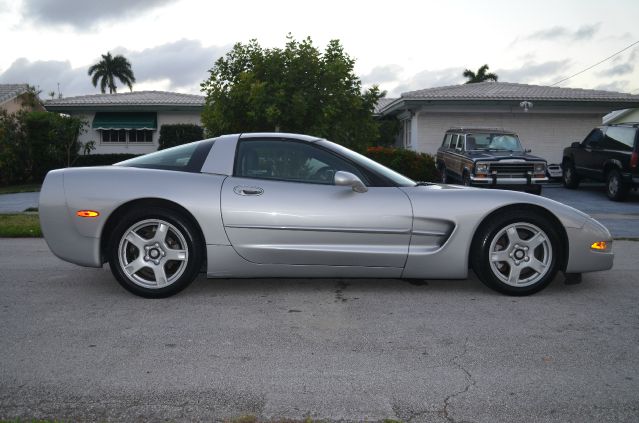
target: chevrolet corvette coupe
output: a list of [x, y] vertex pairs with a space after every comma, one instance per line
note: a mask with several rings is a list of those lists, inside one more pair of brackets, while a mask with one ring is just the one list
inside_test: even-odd
[[442, 184], [418, 183], [346, 148], [326, 140], [303, 135], [276, 133], [252, 133], [227, 135], [170, 148], [105, 167], [59, 169], [48, 173], [41, 190], [39, 207], [42, 231], [52, 252], [62, 259], [82, 266], [102, 267], [107, 261], [116, 279], [125, 289], [143, 297], [166, 297], [181, 291], [203, 270], [211, 278], [262, 278], [266, 277], [452, 279], [464, 279], [472, 268], [484, 284], [507, 295], [529, 295], [547, 286], [560, 270], [568, 275], [610, 269], [613, 263], [611, 236], [605, 227], [582, 212], [552, 200], [520, 192], [481, 189]]

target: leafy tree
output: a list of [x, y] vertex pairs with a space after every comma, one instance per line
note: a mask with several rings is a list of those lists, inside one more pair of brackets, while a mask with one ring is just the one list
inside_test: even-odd
[[331, 40], [323, 52], [314, 46], [310, 37], [298, 42], [289, 34], [284, 48], [264, 49], [255, 39], [246, 44], [237, 43], [226, 56], [218, 59], [209, 71], [210, 77], [200, 85], [207, 96], [202, 118], [205, 128], [210, 136], [228, 133], [268, 131], [298, 132], [326, 138], [344, 145], [361, 149], [379, 141], [379, 124], [372, 116], [374, 106], [384, 94], [375, 86], [363, 91], [360, 79], [354, 74], [354, 60], [346, 53], [338, 40]]
[[110, 94], [116, 93], [117, 89], [115, 82], [116, 77], [132, 91], [132, 84], [136, 81], [129, 61], [124, 56], [120, 55], [112, 56], [109, 51], [106, 55], [102, 55], [102, 60], [88, 68], [88, 75], [92, 77], [92, 83], [96, 88], [99, 80], [100, 84], [100, 89], [103, 95], [106, 91], [107, 86]]
[[494, 73], [487, 73], [490, 67], [486, 64], [478, 69], [476, 73], [469, 69], [467, 69], [463, 72], [463, 76], [468, 79], [465, 84], [482, 82], [491, 80], [497, 82], [498, 80], [498, 75]]
[[7, 184], [26, 182], [41, 182], [48, 171], [52, 169], [69, 166], [74, 162], [82, 145], [77, 139], [83, 129], [84, 123], [77, 118], [46, 112], [31, 112], [21, 111], [12, 115], [2, 111], [0, 115], [0, 183]]

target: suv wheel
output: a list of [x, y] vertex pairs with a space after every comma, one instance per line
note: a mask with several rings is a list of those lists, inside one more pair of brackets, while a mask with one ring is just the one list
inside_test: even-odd
[[616, 169], [612, 169], [608, 174], [607, 179], [607, 194], [609, 198], [614, 201], [621, 201], [625, 200], [629, 190], [629, 186], [623, 182], [620, 172]]
[[566, 162], [563, 167], [563, 183], [565, 187], [570, 189], [574, 189], [578, 188], [580, 182], [579, 177], [576, 172], [573, 162]]

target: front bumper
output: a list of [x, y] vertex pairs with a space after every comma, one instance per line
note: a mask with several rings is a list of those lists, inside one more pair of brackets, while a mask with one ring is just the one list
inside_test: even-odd
[[548, 182], [548, 177], [530, 177], [529, 178], [523, 177], [514, 178], [494, 176], [478, 176], [470, 175], [471, 184], [476, 185], [531, 185], [542, 184]]
[[[614, 254], [612, 250], [612, 237], [609, 231], [599, 222], [589, 217], [582, 228], [572, 228], [566, 227], [569, 243], [569, 255], [565, 273], [577, 273], [607, 270], [613, 267]], [[606, 241], [610, 246], [604, 251], [599, 251], [589, 248], [593, 243], [600, 241]]]

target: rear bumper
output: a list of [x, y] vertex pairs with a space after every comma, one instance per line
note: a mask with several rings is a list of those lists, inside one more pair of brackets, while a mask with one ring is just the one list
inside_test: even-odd
[[48, 173], [42, 186], [39, 202], [39, 215], [41, 227], [44, 237], [51, 251], [58, 257], [63, 260], [83, 266], [92, 267], [102, 267], [102, 262], [100, 256], [100, 239], [82, 235], [78, 230], [73, 222], [73, 216], [68, 209], [64, 187], [64, 178], [63, 171], [53, 171]]

